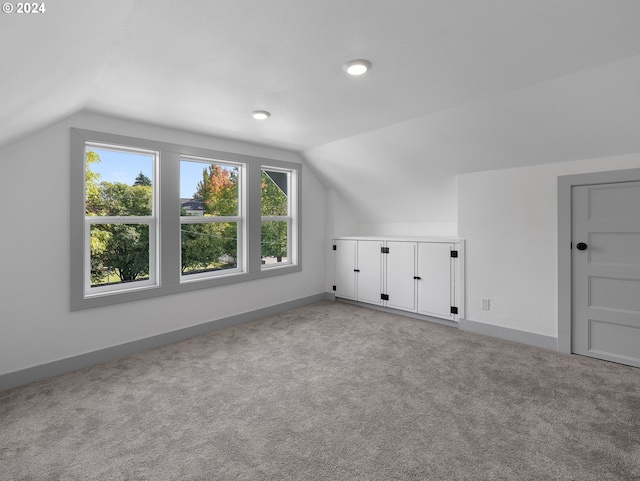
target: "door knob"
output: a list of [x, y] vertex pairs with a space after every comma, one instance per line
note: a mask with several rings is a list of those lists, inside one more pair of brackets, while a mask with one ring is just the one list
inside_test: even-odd
[[582, 251], [587, 249], [587, 247], [588, 247], [586, 243], [581, 242], [576, 245], [576, 247], [577, 249]]

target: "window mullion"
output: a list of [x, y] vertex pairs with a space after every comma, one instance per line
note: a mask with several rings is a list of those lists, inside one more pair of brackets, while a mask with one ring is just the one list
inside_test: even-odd
[[151, 216], [86, 216], [85, 221], [91, 224], [148, 224], [150, 225], [155, 223], [157, 217]]
[[241, 216], [181, 216], [180, 221], [183, 224], [212, 223], [210, 222], [241, 222]]
[[159, 168], [160, 174], [159, 193], [158, 197], [159, 221], [158, 264], [160, 269], [159, 280], [162, 287], [168, 289], [176, 288], [180, 282], [180, 207], [178, 201], [180, 188], [179, 183], [179, 174], [180, 156], [173, 149], [161, 150]]
[[246, 232], [245, 232], [247, 244], [247, 268], [248, 272], [261, 272], [261, 173], [262, 167], [258, 164], [248, 164], [247, 169], [246, 194]]

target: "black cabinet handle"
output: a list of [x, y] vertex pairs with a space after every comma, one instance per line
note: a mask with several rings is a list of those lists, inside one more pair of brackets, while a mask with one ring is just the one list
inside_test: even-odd
[[354, 272], [360, 272], [360, 270], [358, 269], [354, 269]]
[[412, 277], [416, 280], [421, 280], [421, 277], [417, 276]]
[[581, 242], [576, 245], [576, 247], [577, 249], [582, 251], [587, 249], [587, 247], [588, 247], [586, 243]]

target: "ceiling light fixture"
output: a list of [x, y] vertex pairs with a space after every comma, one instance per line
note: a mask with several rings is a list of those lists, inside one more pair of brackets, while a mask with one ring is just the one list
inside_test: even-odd
[[252, 112], [252, 117], [257, 120], [265, 120], [271, 116], [270, 112], [262, 110], [257, 110]]
[[362, 75], [368, 71], [372, 68], [372, 63], [365, 59], [356, 59], [348, 62], [343, 65], [343, 68], [349, 75], [356, 76]]

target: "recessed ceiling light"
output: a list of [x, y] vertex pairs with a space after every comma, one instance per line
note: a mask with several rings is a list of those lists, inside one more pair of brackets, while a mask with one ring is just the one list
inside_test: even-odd
[[257, 110], [252, 112], [252, 117], [257, 120], [264, 120], [270, 117], [270, 112], [262, 110]]
[[356, 59], [348, 62], [343, 65], [343, 69], [349, 74], [353, 76], [357, 76], [361, 75], [365, 73], [372, 68], [372, 64], [370, 61], [363, 59]]

